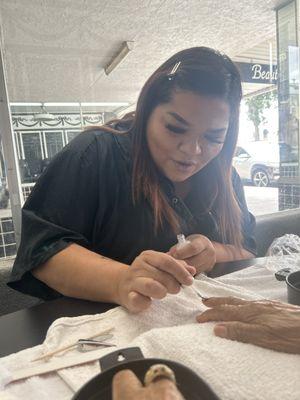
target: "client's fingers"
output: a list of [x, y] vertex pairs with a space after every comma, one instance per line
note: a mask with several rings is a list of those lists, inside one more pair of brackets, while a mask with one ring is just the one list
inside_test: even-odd
[[209, 297], [208, 299], [204, 300], [203, 301], [204, 305], [208, 307], [213, 307], [221, 305], [241, 305], [249, 303], [250, 302], [236, 297], [230, 296], [227, 297]]
[[113, 400], [129, 400], [133, 399], [137, 391], [142, 388], [142, 384], [136, 376], [131, 370], [122, 370], [115, 375], [113, 379], [112, 387], [113, 395]]

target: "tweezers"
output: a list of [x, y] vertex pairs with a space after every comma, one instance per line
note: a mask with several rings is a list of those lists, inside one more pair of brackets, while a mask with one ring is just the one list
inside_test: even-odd
[[112, 343], [104, 342], [107, 340], [113, 337], [113, 335], [103, 335], [100, 340], [86, 339], [79, 339], [77, 343], [77, 349], [82, 352], [90, 351], [96, 347], [116, 347], [116, 345]]
[[201, 294], [192, 284], [191, 288], [196, 294], [196, 295], [202, 299], [202, 300], [206, 300], [209, 298], [202, 295]]
[[117, 346], [113, 343], [109, 343], [105, 341], [109, 339], [110, 339], [114, 336], [112, 335], [101, 335], [98, 340], [92, 339], [79, 339], [77, 343], [77, 350], [83, 352], [87, 351], [92, 350], [96, 347], [115, 347]]

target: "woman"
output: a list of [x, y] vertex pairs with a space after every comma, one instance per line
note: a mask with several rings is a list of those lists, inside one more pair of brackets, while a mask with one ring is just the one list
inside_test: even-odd
[[[23, 209], [22, 239], [14, 266], [11, 286], [24, 292], [47, 299], [61, 294], [73, 297], [121, 304], [134, 313], [143, 310], [151, 305], [151, 299], [161, 299], [168, 293], [178, 293], [182, 284], [192, 284], [192, 275], [198, 272], [211, 270], [216, 262], [250, 258], [255, 254], [255, 242], [253, 238], [254, 220], [247, 208], [240, 179], [231, 165], [237, 139], [241, 88], [239, 73], [229, 58], [209, 48], [197, 47], [178, 52], [158, 68], [145, 84], [138, 99], [136, 112], [122, 120], [113, 121], [105, 126], [82, 133], [58, 154], [36, 184]], [[189, 243], [181, 249], [176, 248], [176, 235], [180, 233], [186, 234]]]

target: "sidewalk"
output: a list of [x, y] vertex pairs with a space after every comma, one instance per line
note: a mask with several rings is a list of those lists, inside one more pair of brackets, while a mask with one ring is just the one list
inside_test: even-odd
[[261, 215], [266, 214], [273, 213], [278, 211], [278, 187], [264, 187], [244, 186], [245, 195], [249, 211], [255, 215]]

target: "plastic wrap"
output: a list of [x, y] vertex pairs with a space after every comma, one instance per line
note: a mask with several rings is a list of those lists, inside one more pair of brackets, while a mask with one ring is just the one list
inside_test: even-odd
[[268, 258], [267, 259], [266, 268], [271, 271], [275, 273], [282, 269], [289, 268], [290, 272], [300, 270], [300, 237], [296, 235], [292, 234], [285, 234], [285, 235], [275, 239], [270, 246], [267, 253]]

